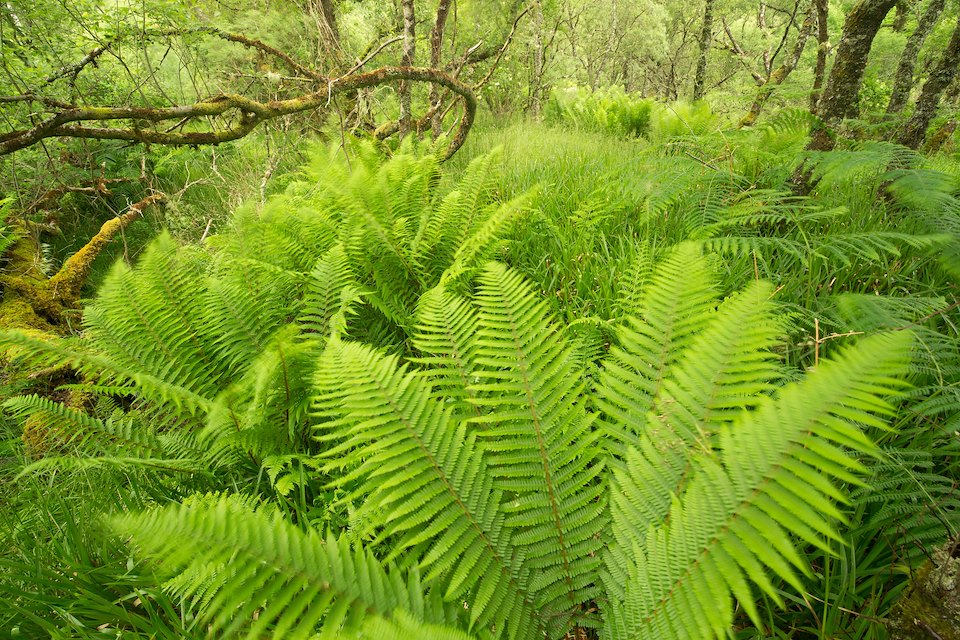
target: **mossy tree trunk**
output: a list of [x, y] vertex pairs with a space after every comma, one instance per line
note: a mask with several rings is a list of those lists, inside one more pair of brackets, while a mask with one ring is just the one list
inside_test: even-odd
[[[430, 38], [431, 49], [430, 56], [431, 68], [440, 68], [442, 57], [443, 36], [447, 20], [452, 4], [452, 0], [440, 0]], [[442, 131], [442, 115], [439, 105], [441, 98], [440, 88], [436, 86], [431, 86], [429, 100], [431, 109], [436, 109], [431, 119], [431, 127], [434, 138], [438, 138]]]
[[694, 101], [702, 99], [705, 95], [707, 63], [708, 55], [712, 43], [713, 33], [713, 16], [715, 0], [705, 0], [703, 20], [699, 43], [699, 53], [695, 75], [692, 96]]
[[[401, 65], [405, 67], [412, 67], [415, 60], [416, 46], [416, 22], [414, 4], [413, 0], [401, 0], [403, 35]], [[409, 82], [403, 81], [399, 86], [400, 113], [399, 124], [399, 135], [404, 138], [410, 130], [412, 122], [412, 105], [411, 88]]]
[[107, 245], [131, 223], [142, 215], [144, 209], [165, 199], [164, 194], [153, 194], [131, 206], [125, 213], [104, 222], [100, 230], [84, 246], [65, 261], [57, 273], [49, 277], [41, 270], [37, 260], [38, 246], [36, 238], [25, 232], [7, 254], [8, 261], [0, 280], [3, 291], [0, 301], [0, 329], [19, 329], [53, 335], [67, 333], [70, 328], [70, 314], [78, 311], [81, 291], [89, 276], [93, 262]]
[[[859, 114], [858, 96], [872, 44], [885, 18], [896, 4], [896, 0], [860, 0], [849, 13], [845, 21], [834, 64], [818, 108], [818, 114], [827, 126], [831, 126], [846, 118], [854, 118]], [[825, 127], [817, 127], [811, 134], [810, 150], [831, 150], [835, 144], [834, 138]]]
[[816, 12], [818, 45], [816, 65], [814, 71], [814, 79], [810, 99], [810, 111], [815, 114], [818, 110], [830, 46], [829, 41], [829, 0], [814, 0], [814, 8]]
[[934, 552], [931, 558], [913, 577], [911, 584], [892, 611], [886, 624], [891, 640], [960, 640], [960, 563], [955, 545], [951, 544]]
[[914, 72], [918, 56], [924, 42], [937, 23], [945, 7], [945, 0], [931, 0], [921, 17], [917, 27], [908, 39], [901, 56], [894, 78], [894, 83], [890, 99], [886, 110], [887, 114], [899, 114], [907, 104], [913, 84]]
[[916, 150], [923, 144], [927, 129], [938, 111], [940, 102], [944, 93], [957, 76], [960, 65], [960, 15], [957, 24], [947, 48], [943, 51], [935, 68], [928, 79], [924, 84], [913, 114], [906, 124], [897, 141], [901, 144]]

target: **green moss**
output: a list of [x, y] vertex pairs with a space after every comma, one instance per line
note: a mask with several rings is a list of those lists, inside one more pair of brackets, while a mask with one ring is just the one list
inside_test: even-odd
[[945, 548], [933, 553], [932, 562], [928, 562], [917, 572], [909, 589], [891, 613], [889, 626], [890, 636], [893, 640], [927, 640], [936, 637], [946, 640], [960, 640], [960, 559], [951, 556]]

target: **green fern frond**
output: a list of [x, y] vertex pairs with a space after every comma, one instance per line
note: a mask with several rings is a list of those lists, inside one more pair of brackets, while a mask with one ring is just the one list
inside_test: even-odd
[[328, 635], [359, 629], [371, 613], [388, 618], [399, 608], [426, 622], [442, 624], [451, 621], [448, 614], [425, 594], [415, 570], [405, 576], [380, 564], [370, 552], [351, 548], [344, 538], [322, 538], [312, 530], [305, 531], [264, 508], [252, 512], [242, 500], [226, 497], [212, 497], [192, 505], [181, 505], [113, 518], [113, 526], [156, 560], [164, 571], [191, 574], [197, 579], [178, 583], [178, 590], [187, 598], [204, 593], [215, 571], [219, 576], [205, 613], [213, 631], [224, 636], [258, 638], [269, 632], [273, 637], [313, 638], [319, 629]]
[[619, 346], [612, 348], [600, 376], [598, 404], [605, 414], [605, 433], [612, 449], [619, 449], [625, 441], [635, 443], [644, 429], [644, 422], [661, 390], [665, 376], [706, 323], [715, 304], [714, 281], [707, 264], [692, 244], [679, 245], [670, 256], [657, 267], [646, 289], [640, 307], [630, 310], [630, 317], [618, 329]]
[[167, 453], [155, 434], [143, 430], [131, 420], [100, 420], [84, 412], [36, 395], [14, 397], [2, 405], [20, 419], [31, 418], [40, 423], [45, 430], [52, 431], [62, 443], [82, 448], [92, 440], [96, 440], [98, 445], [109, 450], [122, 450], [131, 455], [140, 453], [146, 457], [167, 455]]
[[[876, 415], [891, 412], [879, 396], [892, 394], [904, 384], [894, 377], [902, 374], [908, 359], [910, 340], [909, 335], [880, 335], [866, 340], [796, 383], [784, 387], [775, 399], [762, 403], [757, 410], [743, 413], [733, 425], [720, 431], [716, 453], [705, 453], [694, 459], [695, 470], [682, 500], [674, 498], [666, 523], [649, 530], [644, 549], [636, 548], [637, 562], [631, 570], [623, 602], [613, 602], [607, 611], [611, 633], [626, 637], [663, 638], [699, 638], [724, 637], [733, 619], [732, 596], [756, 620], [757, 614], [748, 579], [775, 601], [781, 599], [768, 574], [772, 573], [800, 590], [797, 572], [808, 572], [787, 532], [824, 549], [824, 538], [839, 539], [831, 521], [844, 519], [832, 502], [844, 497], [830, 480], [854, 481], [864, 467], [845, 451], [872, 452], [875, 448], [861, 430], [861, 425], [883, 427]], [[704, 609], [694, 603], [707, 601], [718, 605]]]
[[415, 361], [428, 366], [426, 373], [438, 392], [456, 401], [463, 415], [477, 415], [478, 409], [469, 400], [476, 397], [473, 388], [477, 367], [477, 335], [478, 320], [475, 310], [465, 301], [438, 287], [423, 294], [418, 307], [416, 332], [412, 339], [413, 344], [423, 355]]
[[541, 611], [556, 618], [556, 627], [561, 629], [577, 620], [576, 606], [597, 594], [599, 535], [605, 524], [603, 486], [596, 481], [602, 472], [596, 432], [584, 405], [582, 381], [569, 348], [561, 339], [561, 329], [547, 315], [545, 304], [518, 275], [495, 263], [490, 263], [480, 277], [476, 301], [479, 311], [477, 404], [485, 414], [472, 420], [478, 423], [492, 474], [498, 478], [498, 486], [517, 497], [505, 507], [507, 525], [518, 530], [513, 543], [523, 550], [533, 574]]
[[344, 305], [345, 299], [356, 299], [358, 292], [352, 265], [341, 244], [337, 244], [330, 249], [318, 262], [310, 274], [300, 316], [298, 322], [306, 332], [314, 332], [326, 337], [331, 329], [331, 321]]
[[468, 434], [465, 424], [456, 424], [451, 407], [431, 395], [430, 386], [422, 375], [397, 366], [396, 357], [384, 357], [366, 346], [333, 340], [328, 346], [318, 379], [318, 403], [324, 414], [338, 418], [324, 425], [339, 443], [326, 450], [327, 470], [345, 467], [351, 470], [339, 482], [360, 482], [355, 494], [363, 500], [356, 517], [379, 523], [378, 539], [395, 538], [391, 558], [413, 549], [429, 581], [443, 576], [446, 600], [468, 599], [471, 620], [485, 627], [495, 625], [508, 638], [532, 638], [544, 632], [544, 614], [535, 608], [535, 594], [531, 592], [529, 572], [511, 549], [511, 535], [499, 510], [503, 500], [484, 461], [474, 434]]
[[98, 351], [123, 368], [140, 371], [207, 397], [212, 397], [230, 372], [218, 353], [215, 336], [208, 328], [208, 320], [201, 302], [206, 294], [203, 275], [203, 258], [196, 252], [180, 250], [170, 236], [163, 235], [153, 242], [144, 253], [136, 270], [118, 262], [101, 287], [98, 298], [85, 310], [84, 321], [91, 340], [96, 342]]
[[7, 347], [18, 360], [42, 366], [69, 366], [86, 376], [99, 382], [101, 386], [114, 390], [116, 395], [135, 394], [140, 397], [162, 404], [167, 404], [183, 417], [203, 415], [213, 406], [211, 400], [196, 393], [192, 390], [171, 383], [163, 377], [142, 372], [133, 366], [125, 367], [108, 358], [98, 354], [81, 343], [69, 340], [44, 340], [16, 331], [0, 332], [0, 345]]

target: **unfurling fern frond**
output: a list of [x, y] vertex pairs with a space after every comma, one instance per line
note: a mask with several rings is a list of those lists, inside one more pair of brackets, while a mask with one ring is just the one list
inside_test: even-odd
[[[275, 637], [312, 638], [321, 629], [330, 635], [359, 630], [371, 615], [390, 619], [396, 609], [403, 609], [420, 621], [440, 625], [453, 619], [453, 615], [423, 590], [416, 570], [404, 575], [380, 564], [371, 553], [351, 547], [344, 538], [323, 538], [311, 530], [305, 531], [265, 508], [253, 512], [243, 501], [230, 496], [212, 497], [182, 505], [114, 518], [114, 527], [160, 563], [163, 570], [191, 575], [193, 579], [179, 581], [176, 589], [187, 598], [210, 591], [205, 616], [215, 633], [231, 637], [260, 638], [268, 631]], [[400, 618], [399, 624], [409, 623], [409, 618]]]

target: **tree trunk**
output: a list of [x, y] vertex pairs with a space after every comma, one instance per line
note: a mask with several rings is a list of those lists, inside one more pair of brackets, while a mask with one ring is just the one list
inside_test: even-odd
[[[896, 4], [896, 0], [860, 0], [847, 16], [838, 48], [835, 62], [818, 109], [819, 116], [829, 126], [837, 123], [843, 119], [855, 117], [859, 114], [858, 95], [872, 44], [886, 16]], [[831, 150], [836, 143], [824, 127], [817, 127], [811, 134], [811, 141], [807, 149], [816, 150]]]
[[324, 49], [334, 66], [339, 67], [343, 61], [343, 52], [340, 41], [339, 29], [337, 24], [335, 0], [315, 0], [311, 3], [315, 14], [319, 18], [318, 23], [321, 39]]
[[[415, 59], [415, 39], [416, 24], [414, 8], [414, 0], [401, 0], [403, 24], [403, 39], [401, 63], [402, 67], [413, 67]], [[410, 130], [412, 119], [412, 108], [411, 85], [405, 81], [400, 83], [399, 90], [400, 105], [399, 134], [402, 139]]]
[[533, 26], [534, 30], [533, 39], [533, 67], [531, 75], [530, 100], [530, 107], [534, 116], [539, 116], [542, 110], [543, 102], [543, 81], [545, 62], [545, 47], [543, 35], [545, 19], [542, 2], [536, 0], [533, 7]]
[[943, 94], [956, 77], [960, 63], [960, 16], [957, 25], [946, 49], [941, 56], [936, 67], [924, 84], [914, 112], [898, 139], [898, 143], [917, 150], [923, 143], [928, 126], [936, 114]]
[[789, 56], [777, 69], [773, 70], [759, 90], [748, 112], [739, 123], [739, 127], [753, 126], [763, 107], [776, 88], [784, 82], [797, 65], [812, 31], [816, 17], [816, 7], [811, 4], [799, 33], [794, 48]]
[[39, 240], [26, 231], [7, 252], [8, 264], [0, 280], [3, 291], [0, 297], [0, 329], [27, 329], [49, 334], [64, 333], [69, 330], [68, 313], [79, 308], [81, 290], [89, 275], [94, 261], [108, 244], [132, 222], [140, 218], [145, 208], [165, 201], [165, 195], [157, 193], [146, 197], [129, 207], [128, 211], [103, 223], [101, 229], [79, 250], [66, 260], [56, 274], [48, 278], [37, 266], [36, 255], [39, 249]]
[[694, 101], [702, 99], [705, 93], [707, 61], [709, 51], [712, 41], [712, 34], [713, 12], [715, 0], [705, 0], [703, 23], [699, 43], [699, 55], [696, 69], [692, 96]]
[[910, 585], [890, 613], [886, 625], [891, 640], [960, 640], [960, 583], [957, 578], [960, 567], [955, 543], [934, 551], [928, 562], [913, 574]]
[[[442, 54], [442, 47], [445, 25], [452, 4], [451, 0], [440, 0], [436, 15], [436, 19], [430, 37], [431, 48], [430, 65], [432, 69], [440, 69]], [[441, 94], [439, 86], [431, 86], [429, 101], [431, 109], [436, 109], [431, 121], [431, 128], [434, 139], [438, 138], [442, 131], [442, 114], [438, 106]]]
[[887, 114], [900, 114], [906, 105], [913, 83], [914, 72], [918, 55], [926, 38], [932, 31], [939, 19], [945, 5], [945, 0], [931, 0], [929, 4], [921, 17], [917, 27], [908, 39], [902, 54], [894, 79], [894, 83], [891, 96], [886, 110]]
[[810, 109], [811, 113], [817, 114], [826, 69], [827, 59], [829, 52], [829, 26], [828, 22], [829, 12], [829, 0], [813, 0], [817, 18], [818, 47], [816, 64], [814, 72], [814, 80], [810, 98]]

